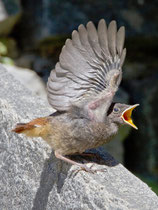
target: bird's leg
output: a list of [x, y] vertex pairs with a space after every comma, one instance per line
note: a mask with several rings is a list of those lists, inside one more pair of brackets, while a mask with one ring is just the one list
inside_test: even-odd
[[64, 156], [60, 154], [56, 151], [55, 150], [55, 154], [56, 158], [60, 159], [73, 165], [77, 165], [77, 166], [81, 167], [81, 170], [84, 170], [91, 173], [94, 173], [99, 170], [94, 170], [86, 166], [86, 164], [79, 163], [68, 158], [67, 158]]

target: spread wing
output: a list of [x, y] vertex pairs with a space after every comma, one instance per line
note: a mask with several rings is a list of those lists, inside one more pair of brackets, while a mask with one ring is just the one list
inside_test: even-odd
[[85, 28], [82, 24], [78, 27], [78, 31], [73, 31], [72, 35], [72, 39], [67, 39], [65, 44], [62, 49], [59, 59], [59, 61], [56, 65], [54, 70], [52, 70], [47, 84], [48, 98], [49, 102], [55, 110], [63, 111], [68, 110], [72, 104], [84, 101], [85, 98], [96, 97], [104, 92], [111, 92], [113, 93], [109, 103], [110, 104], [115, 93], [120, 83], [122, 76], [122, 65], [123, 65], [126, 53], [126, 49], [123, 49], [125, 36], [125, 31], [123, 26], [117, 32], [117, 26], [115, 21], [112, 21], [107, 28], [105, 20], [101, 19], [98, 24], [97, 30], [92, 22], [88, 22], [87, 26]]

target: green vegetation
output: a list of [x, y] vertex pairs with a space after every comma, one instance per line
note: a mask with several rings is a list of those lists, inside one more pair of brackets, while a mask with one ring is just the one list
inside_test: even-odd
[[10, 49], [9, 50], [10, 39], [9, 41], [6, 39], [0, 39], [0, 62], [6, 64], [14, 65], [14, 61], [9, 57], [10, 51], [9, 53]]

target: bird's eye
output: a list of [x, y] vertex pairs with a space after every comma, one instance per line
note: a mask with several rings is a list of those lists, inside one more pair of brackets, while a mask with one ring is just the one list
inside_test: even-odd
[[119, 108], [115, 108], [113, 109], [115, 113], [117, 113], [121, 110]]

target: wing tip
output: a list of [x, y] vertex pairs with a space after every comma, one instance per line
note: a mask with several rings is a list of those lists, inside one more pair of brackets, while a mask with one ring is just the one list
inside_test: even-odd
[[88, 27], [92, 25], [93, 25], [95, 24], [91, 21], [88, 21], [86, 25]]
[[124, 48], [121, 55], [120, 62], [120, 67], [122, 67], [124, 63], [126, 56], [127, 51], [126, 48]]
[[75, 36], [77, 35], [75, 34], [78, 34], [77, 30], [73, 30], [72, 35], [71, 34], [72, 38]]
[[106, 22], [104, 18], [103, 18], [99, 20], [99, 23]]
[[109, 24], [108, 29], [109, 27], [116, 28], [117, 28], [117, 24], [116, 20], [112, 20]]
[[84, 28], [85, 30], [85, 26], [82, 24], [81, 23], [78, 27], [78, 31], [82, 30]]

